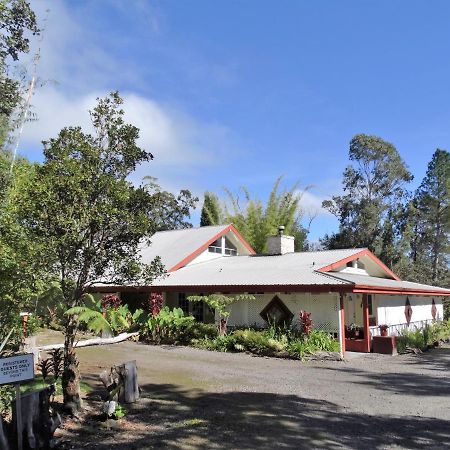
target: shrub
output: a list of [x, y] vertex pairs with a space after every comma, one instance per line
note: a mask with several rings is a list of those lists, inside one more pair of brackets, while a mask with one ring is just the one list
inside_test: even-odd
[[195, 340], [191, 342], [194, 347], [201, 348], [209, 350], [225, 352], [230, 351], [236, 351], [236, 341], [234, 335], [224, 335], [222, 336], [218, 335], [215, 339], [206, 338]]
[[184, 343], [188, 343], [193, 340], [205, 339], [215, 339], [218, 335], [218, 330], [216, 324], [208, 324], [200, 322], [194, 321], [188, 328], [183, 339]]
[[450, 339], [450, 321], [444, 321], [442, 322], [437, 322], [430, 325], [426, 325], [423, 329], [409, 330], [403, 330], [397, 338], [397, 350], [400, 354], [406, 352], [407, 348], [413, 348], [422, 350], [426, 350], [429, 346], [433, 346], [440, 341]]
[[140, 333], [143, 338], [151, 340], [157, 343], [173, 343], [182, 341], [191, 324], [195, 321], [194, 317], [190, 316], [185, 316], [183, 310], [180, 308], [171, 309], [166, 306], [161, 309], [157, 315], [147, 315], [144, 320], [140, 320], [141, 324]]

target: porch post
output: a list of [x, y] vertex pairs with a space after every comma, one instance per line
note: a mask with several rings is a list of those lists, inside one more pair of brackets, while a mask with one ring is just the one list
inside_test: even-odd
[[369, 323], [368, 299], [368, 294], [363, 294], [363, 316], [364, 338], [364, 351], [370, 354], [371, 346], [370, 332]]
[[340, 355], [343, 359], [345, 356], [346, 347], [345, 342], [345, 325], [344, 304], [344, 295], [343, 293], [339, 293], [339, 300], [340, 304], [339, 311], [339, 331], [340, 351]]

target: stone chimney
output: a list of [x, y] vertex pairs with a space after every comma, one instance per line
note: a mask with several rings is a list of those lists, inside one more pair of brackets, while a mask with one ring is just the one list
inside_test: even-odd
[[274, 236], [268, 236], [267, 247], [268, 245], [268, 253], [271, 255], [282, 255], [288, 253], [294, 253], [294, 248], [295, 238], [292, 236], [285, 236], [284, 233], [285, 226], [279, 226], [278, 231], [278, 235]]

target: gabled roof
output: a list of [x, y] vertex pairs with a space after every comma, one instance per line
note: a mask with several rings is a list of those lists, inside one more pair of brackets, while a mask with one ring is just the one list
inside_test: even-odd
[[154, 282], [154, 286], [211, 286], [236, 286], [305, 285], [343, 285], [348, 283], [329, 276], [314, 270], [315, 267], [320, 267], [313, 264], [315, 258], [310, 253], [287, 253], [289, 254], [269, 256], [265, 255], [239, 256], [216, 259], [185, 267], [170, 274], [164, 278]]
[[[263, 255], [241, 256], [217, 259], [185, 267], [162, 278], [155, 281], [152, 288], [159, 290], [200, 291], [258, 292], [281, 291], [299, 292], [304, 291], [332, 291], [400, 294], [435, 295], [450, 295], [450, 290], [396, 279], [337, 272], [323, 272], [323, 268], [328, 266], [339, 267], [343, 265], [342, 261], [354, 259], [362, 255], [363, 249], [345, 249], [326, 251], [292, 253], [272, 256]], [[364, 255], [369, 255], [364, 250]], [[334, 266], [337, 261], [339, 265]]]
[[151, 245], [141, 248], [141, 260], [145, 263], [150, 263], [156, 256], [160, 257], [163, 264], [168, 272], [173, 271], [187, 264], [207, 248], [211, 244], [222, 236], [231, 231], [247, 250], [253, 255], [253, 250], [232, 224], [225, 225], [210, 226], [158, 232], [153, 235], [151, 239]]

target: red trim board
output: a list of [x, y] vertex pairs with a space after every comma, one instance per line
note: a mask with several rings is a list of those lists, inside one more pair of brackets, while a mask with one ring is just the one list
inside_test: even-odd
[[184, 258], [174, 266], [166, 272], [171, 272], [175, 271], [184, 266], [193, 259], [201, 253], [208, 248], [208, 246], [224, 235], [230, 231], [232, 231], [250, 252], [251, 254], [255, 254], [255, 252], [242, 236], [232, 224], [230, 224], [225, 228], [206, 242], [206, 243], [201, 246], [193, 252]]
[[379, 259], [368, 249], [365, 249], [361, 251], [333, 263], [317, 270], [320, 272], [328, 272], [347, 263], [359, 258], [363, 256], [369, 256], [377, 265], [391, 276], [398, 281], [401, 279], [392, 271]]

